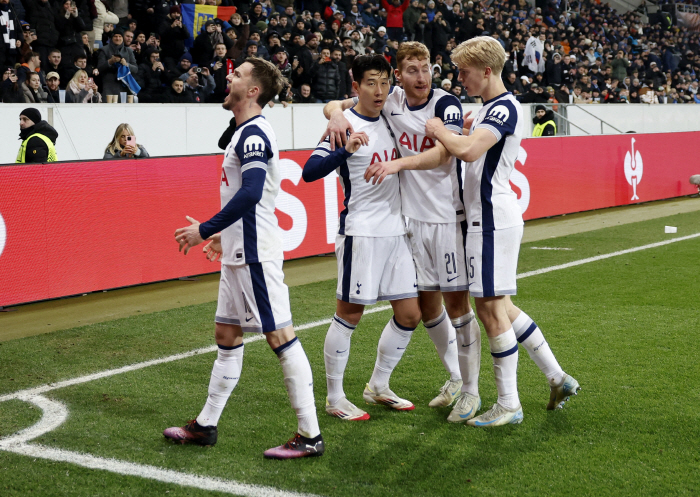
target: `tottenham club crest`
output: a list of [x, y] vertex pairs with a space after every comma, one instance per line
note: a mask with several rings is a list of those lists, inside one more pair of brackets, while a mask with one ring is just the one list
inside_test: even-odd
[[633, 187], [633, 195], [631, 200], [638, 200], [639, 198], [636, 191], [637, 185], [641, 182], [643, 171], [643, 163], [641, 155], [638, 149], [635, 153], [634, 145], [636, 140], [632, 137], [631, 142], [631, 150], [626, 153], [624, 161], [624, 171], [627, 182]]
[[264, 141], [262, 137], [256, 135], [252, 135], [247, 138], [244, 143], [244, 159], [247, 159], [253, 156], [258, 156], [262, 157], [266, 146]]

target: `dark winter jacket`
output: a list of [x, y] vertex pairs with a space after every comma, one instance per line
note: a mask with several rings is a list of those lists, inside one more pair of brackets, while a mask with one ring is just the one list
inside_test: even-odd
[[321, 64], [317, 61], [312, 67], [311, 73], [312, 79], [312, 90], [315, 97], [321, 100], [334, 100], [339, 98], [340, 84], [341, 80], [340, 73], [337, 63], [332, 61]]
[[[28, 141], [25, 154], [25, 163], [42, 163], [47, 161], [49, 152], [47, 145], [41, 138], [35, 137]], [[51, 140], [55, 145], [58, 135], [55, 129], [45, 121], [43, 120], [26, 129], [20, 130], [20, 139], [23, 141], [33, 134], [42, 134]]]
[[[538, 125], [546, 123], [549, 121], [554, 121], [554, 115], [552, 110], [546, 110], [544, 116], [540, 119], [533, 117], [533, 124]], [[541, 136], [555, 136], [555, 126], [551, 124], [546, 125], [543, 131]]]
[[28, 19], [32, 28], [36, 29], [37, 39], [34, 43], [38, 46], [42, 46], [52, 48], [56, 48], [59, 38], [59, 32], [56, 26], [56, 13], [55, 9], [49, 1], [35, 0], [28, 0], [25, 4], [27, 9]]

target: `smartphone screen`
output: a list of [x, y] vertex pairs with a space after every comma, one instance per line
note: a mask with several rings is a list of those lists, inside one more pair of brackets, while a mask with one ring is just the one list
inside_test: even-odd
[[88, 78], [88, 82], [91, 86], [92, 85], [94, 81], [93, 78]]

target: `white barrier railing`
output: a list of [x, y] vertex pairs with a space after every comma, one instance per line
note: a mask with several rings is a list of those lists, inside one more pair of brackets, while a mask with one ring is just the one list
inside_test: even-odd
[[[139, 143], [145, 146], [151, 156], [168, 156], [219, 153], [218, 140], [233, 115], [215, 104], [41, 104], [36, 106], [41, 112], [43, 118], [49, 120], [59, 133], [56, 149], [60, 160], [86, 160], [101, 159], [107, 145], [111, 140], [118, 124], [128, 122], [133, 127]], [[586, 113], [569, 106], [567, 119], [592, 134], [600, 134], [600, 119], [623, 131], [635, 131], [639, 133], [650, 133], [700, 130], [700, 105], [673, 105], [615, 104], [611, 105], [585, 105]], [[280, 150], [306, 149], [314, 148], [322, 135], [327, 122], [322, 113], [323, 104], [297, 104], [285, 108], [278, 104], [273, 108], [266, 107], [262, 114], [273, 124]], [[0, 165], [14, 162], [19, 146], [19, 114], [28, 104], [0, 104]], [[525, 136], [531, 136], [533, 107], [524, 104]], [[464, 105], [464, 110], [476, 112], [481, 106], [477, 104]], [[585, 134], [572, 128], [570, 134]], [[606, 134], [615, 132], [606, 126]]]

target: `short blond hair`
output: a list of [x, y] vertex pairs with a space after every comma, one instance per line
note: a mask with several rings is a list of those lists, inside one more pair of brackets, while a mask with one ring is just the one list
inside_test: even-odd
[[422, 59], [427, 59], [430, 63], [430, 52], [426, 46], [422, 43], [414, 41], [407, 41], [400, 45], [396, 55], [397, 65], [399, 68], [403, 60], [411, 58]]
[[505, 64], [505, 51], [501, 44], [493, 38], [488, 36], [479, 36], [463, 42], [454, 49], [451, 54], [451, 60], [459, 67], [472, 67], [480, 69], [491, 68], [494, 74], [500, 75]]

